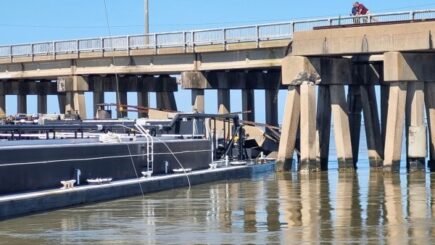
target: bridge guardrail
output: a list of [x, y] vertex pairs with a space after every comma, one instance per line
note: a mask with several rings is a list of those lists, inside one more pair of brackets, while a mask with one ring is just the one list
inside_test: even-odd
[[295, 32], [312, 30], [317, 27], [328, 26], [340, 26], [369, 23], [375, 23], [396, 22], [418, 20], [435, 19], [435, 9], [427, 10], [412, 11], [372, 14], [361, 16], [351, 16], [326, 18], [256, 25], [215, 29], [192, 31], [160, 33], [141, 35], [112, 37], [92, 38], [76, 40], [71, 40], [14, 45], [0, 46], [0, 58], [10, 58], [22, 56], [51, 55], [86, 52], [100, 52], [126, 50], [149, 49], [171, 48], [174, 47], [194, 48], [195, 46], [221, 44], [225, 45], [233, 43], [248, 42], [256, 42], [274, 40], [290, 39]]

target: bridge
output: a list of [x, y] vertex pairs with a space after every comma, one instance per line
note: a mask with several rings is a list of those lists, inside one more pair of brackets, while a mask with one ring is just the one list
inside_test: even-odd
[[[47, 109], [47, 94], [57, 94], [61, 113], [79, 113], [84, 119], [86, 115], [84, 92], [92, 91], [94, 95], [94, 106], [104, 102], [104, 92], [116, 91], [119, 104], [128, 104], [126, 92], [138, 92], [138, 105], [148, 107], [148, 92], [156, 92], [158, 109], [177, 110], [174, 93], [177, 89], [177, 81], [172, 75], [180, 75], [182, 88], [192, 90], [192, 110], [204, 113], [204, 89], [218, 89], [218, 104], [220, 113], [230, 112], [230, 89], [242, 89], [242, 110], [252, 112], [243, 116], [245, 120], [255, 121], [254, 89], [264, 89], [266, 97], [266, 124], [278, 125], [277, 90], [288, 89], [278, 157], [280, 168], [288, 167], [296, 147], [300, 148], [301, 158], [300, 170], [317, 171], [327, 168], [331, 117], [334, 123], [334, 133], [340, 170], [352, 170], [357, 166], [360, 126], [363, 115], [366, 128], [369, 159], [372, 167], [395, 171], [400, 163], [402, 133], [405, 128], [409, 169], [421, 169], [425, 167], [426, 149], [426, 133], [430, 132], [429, 153], [431, 166], [435, 168], [435, 126], [430, 123], [435, 113], [435, 100], [433, 96], [435, 74], [433, 69], [435, 60], [434, 50], [435, 10], [422, 10], [368, 15], [355, 17], [338, 17], [228, 28], [131, 36], [109, 37], [2, 46], [0, 52], [0, 112], [5, 113], [5, 94], [18, 94], [18, 112], [26, 113], [26, 97], [29, 93], [38, 95], [38, 112], [45, 113]], [[427, 130], [424, 118], [425, 106], [427, 111], [429, 130]], [[125, 116], [125, 112], [119, 110], [118, 117]], [[381, 112], [376, 108], [379, 100], [381, 105]], [[379, 86], [381, 91], [380, 96], [375, 91]]]

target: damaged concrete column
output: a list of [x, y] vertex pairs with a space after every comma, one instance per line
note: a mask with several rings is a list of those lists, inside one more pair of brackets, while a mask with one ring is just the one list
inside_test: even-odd
[[66, 93], [65, 113], [78, 114], [81, 119], [86, 119], [87, 115], [86, 114], [86, 108], [84, 92], [89, 90], [88, 82], [86, 78], [82, 76], [70, 76], [66, 77], [58, 77], [58, 93]]
[[182, 72], [181, 77], [182, 88], [185, 89], [191, 89], [192, 95], [192, 110], [195, 112], [204, 113], [205, 110], [204, 105], [204, 89], [211, 88], [211, 87], [207, 78], [203, 72], [195, 71], [191, 71], [187, 72]]
[[[388, 170], [398, 170], [400, 167], [400, 161], [402, 141], [402, 137], [405, 115], [405, 111], [407, 111], [407, 136], [408, 148], [407, 146], [408, 160], [412, 162], [406, 165], [412, 170], [424, 169], [422, 165], [427, 154], [426, 149], [426, 128], [424, 124], [424, 110], [423, 106], [424, 98], [424, 86], [423, 82], [435, 82], [435, 54], [431, 53], [411, 53], [389, 52], [384, 54], [384, 78], [386, 83], [390, 84], [389, 106], [386, 135], [384, 167]], [[430, 113], [428, 113], [430, 124], [434, 123], [430, 117]], [[430, 98], [425, 101], [430, 103]], [[428, 91], [427, 96], [431, 95]]]
[[298, 167], [303, 171], [315, 171], [320, 170], [320, 162], [316, 160], [318, 148], [316, 128], [316, 108], [315, 83], [319, 81], [318, 64], [313, 64], [307, 57], [293, 56], [288, 56], [283, 59], [282, 70], [282, 84], [289, 86], [289, 90], [285, 110], [278, 156], [278, 169], [289, 168], [288, 163], [292, 162], [294, 146], [297, 136], [298, 126], [300, 126], [301, 142], [301, 165]]
[[339, 170], [353, 170], [355, 166], [353, 158], [351, 135], [348, 113], [348, 106], [346, 101], [344, 85], [352, 83], [351, 63], [350, 59], [338, 58], [322, 58], [320, 62], [321, 64], [321, 85], [328, 85], [329, 89], [331, 105], [331, 109], [334, 128], [334, 134]]
[[427, 153], [427, 146], [426, 141], [427, 137], [426, 132], [424, 104], [424, 82], [412, 82], [408, 84], [408, 89], [406, 115], [406, 133], [407, 139], [407, 168], [410, 170], [425, 170], [425, 164]]

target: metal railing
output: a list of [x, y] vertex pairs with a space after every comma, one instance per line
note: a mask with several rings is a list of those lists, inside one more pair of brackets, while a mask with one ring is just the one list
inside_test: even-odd
[[89, 52], [126, 51], [142, 49], [154, 49], [174, 47], [189, 47], [193, 48], [197, 46], [210, 45], [224, 45], [233, 43], [248, 42], [257, 42], [273, 40], [281, 40], [290, 39], [295, 32], [312, 30], [317, 27], [340, 26], [370, 23], [400, 22], [407, 21], [419, 21], [431, 19], [435, 19], [435, 9], [430, 10], [426, 10], [373, 14], [361, 16], [353, 16], [326, 18], [257, 25], [215, 29], [151, 34], [146, 35], [124, 36], [95, 38], [75, 40], [58, 41], [4, 46], [0, 46], [0, 58], [10, 58], [22, 56], [53, 55]]

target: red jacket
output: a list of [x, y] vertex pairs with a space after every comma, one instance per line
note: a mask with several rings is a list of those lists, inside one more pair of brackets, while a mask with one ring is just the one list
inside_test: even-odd
[[369, 10], [362, 4], [360, 4], [362, 3], [358, 4], [357, 9], [357, 11], [359, 15], [363, 15], [367, 14]]

